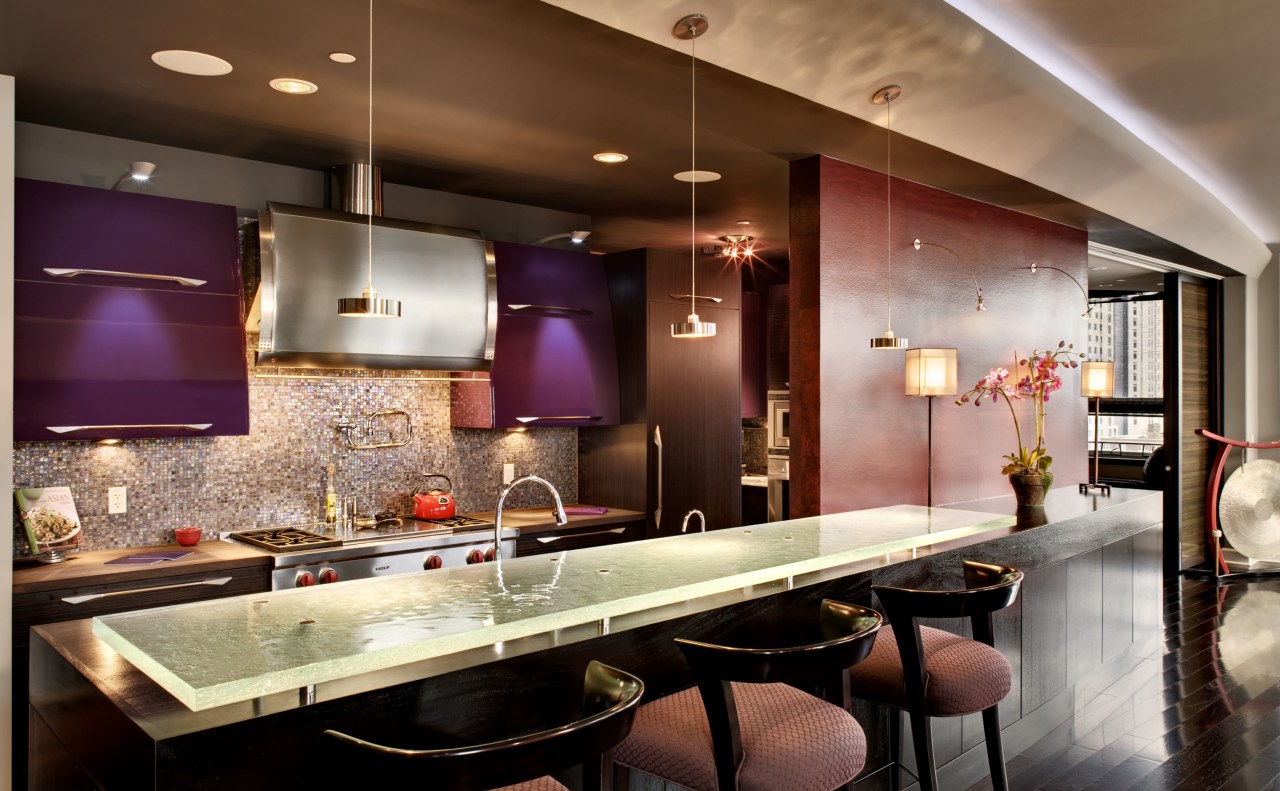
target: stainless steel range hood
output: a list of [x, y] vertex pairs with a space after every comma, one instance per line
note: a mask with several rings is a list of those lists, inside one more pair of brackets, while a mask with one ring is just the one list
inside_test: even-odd
[[483, 371], [491, 368], [496, 328], [496, 285], [493, 247], [478, 232], [380, 217], [372, 217], [373, 276], [380, 293], [403, 302], [403, 317], [395, 320], [368, 320], [338, 316], [335, 308], [340, 298], [359, 293], [366, 283], [370, 217], [364, 215], [269, 202], [267, 211], [260, 213], [261, 271], [258, 364], [295, 367], [408, 369], [439, 371]]

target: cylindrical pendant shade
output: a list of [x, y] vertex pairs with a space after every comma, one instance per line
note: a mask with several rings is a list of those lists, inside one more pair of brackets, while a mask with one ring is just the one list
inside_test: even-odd
[[905, 394], [909, 396], [951, 396], [957, 394], [957, 353], [955, 348], [911, 348], [905, 352]]
[[690, 314], [686, 322], [672, 323], [671, 328], [672, 338], [704, 338], [716, 336], [716, 324], [712, 322], [702, 322], [697, 314]]
[[1110, 361], [1086, 361], [1081, 363], [1081, 395], [1089, 398], [1104, 397], [1111, 397], [1114, 392], [1114, 363]]

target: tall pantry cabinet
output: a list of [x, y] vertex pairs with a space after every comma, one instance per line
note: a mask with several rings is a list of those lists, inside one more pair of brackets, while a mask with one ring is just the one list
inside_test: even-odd
[[[702, 339], [672, 339], [671, 325], [685, 320], [690, 311], [690, 254], [644, 249], [605, 255], [618, 358], [620, 425], [586, 427], [579, 430], [580, 454], [579, 498], [584, 502], [602, 502], [646, 512], [646, 538], [679, 534], [684, 516], [695, 508], [705, 514], [709, 531], [741, 524], [740, 315], [741, 287], [737, 269], [723, 258], [698, 256], [698, 313], [703, 321], [717, 324], [717, 335]], [[690, 521], [690, 529], [698, 530], [697, 517]]]

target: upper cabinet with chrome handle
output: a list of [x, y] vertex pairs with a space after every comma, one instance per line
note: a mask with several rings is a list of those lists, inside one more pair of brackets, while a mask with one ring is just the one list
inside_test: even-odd
[[493, 368], [488, 383], [459, 382], [451, 387], [452, 424], [456, 427], [499, 428], [612, 425], [618, 422], [618, 384], [611, 303], [601, 258], [586, 253], [494, 242], [499, 311]]
[[234, 207], [17, 178], [14, 182], [15, 327], [15, 440], [84, 440], [248, 433], [248, 391], [236, 214]]

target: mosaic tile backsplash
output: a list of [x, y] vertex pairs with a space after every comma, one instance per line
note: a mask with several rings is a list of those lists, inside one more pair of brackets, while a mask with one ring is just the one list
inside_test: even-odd
[[[423, 473], [442, 472], [452, 480], [459, 513], [492, 510], [500, 493], [502, 463], [514, 463], [517, 475], [537, 474], [554, 483], [566, 503], [577, 502], [577, 430], [572, 428], [537, 428], [516, 432], [450, 428], [449, 383], [365, 378], [317, 379], [273, 379], [250, 376], [250, 435], [244, 436], [179, 439], [130, 440], [111, 447], [87, 442], [17, 443], [14, 448], [14, 484], [19, 487], [70, 485], [84, 530], [85, 550], [165, 544], [174, 528], [192, 524], [210, 532], [311, 521], [322, 517], [327, 464], [335, 464], [338, 497], [356, 496], [360, 511], [411, 510], [410, 495]], [[410, 414], [414, 438], [404, 447], [372, 450], [348, 450], [332, 425], [340, 418], [364, 415], [383, 409], [400, 409]], [[540, 487], [528, 486], [511, 493], [509, 508], [550, 504], [549, 496]], [[127, 486], [128, 513], [107, 514], [107, 487]], [[25, 541], [15, 534], [15, 554], [25, 552]]]

